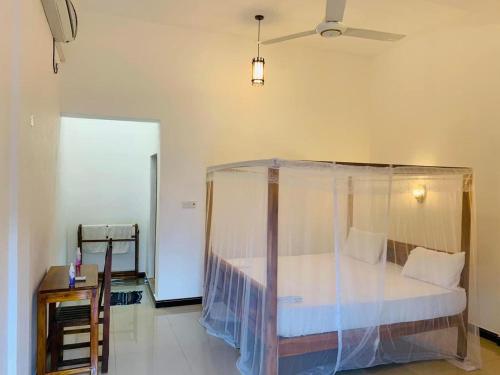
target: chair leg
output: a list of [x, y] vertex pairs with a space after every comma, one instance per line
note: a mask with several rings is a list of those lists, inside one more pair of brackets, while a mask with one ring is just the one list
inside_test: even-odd
[[102, 350], [101, 371], [103, 373], [107, 373], [108, 371], [109, 349], [109, 323], [107, 324], [103, 324], [103, 333]]

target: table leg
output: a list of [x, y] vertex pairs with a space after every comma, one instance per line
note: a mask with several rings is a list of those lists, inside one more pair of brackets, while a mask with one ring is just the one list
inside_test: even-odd
[[37, 375], [44, 375], [46, 372], [46, 352], [47, 324], [47, 308], [45, 298], [39, 295], [38, 294], [37, 303]]
[[49, 303], [49, 332], [48, 330], [49, 337], [49, 345], [51, 356], [51, 371], [56, 371], [58, 366], [57, 365], [59, 354], [59, 350], [62, 348], [59, 348], [60, 343], [59, 342], [58, 332], [57, 332], [55, 323], [56, 303]]
[[91, 304], [90, 339], [90, 347], [91, 371], [91, 375], [97, 375], [98, 355], [98, 326], [99, 310], [97, 294], [97, 288], [92, 290]]

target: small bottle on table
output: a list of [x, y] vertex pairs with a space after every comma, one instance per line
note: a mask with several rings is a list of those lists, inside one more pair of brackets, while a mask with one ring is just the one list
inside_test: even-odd
[[74, 288], [75, 286], [75, 267], [73, 263], [71, 263], [69, 269], [69, 286], [70, 288]]

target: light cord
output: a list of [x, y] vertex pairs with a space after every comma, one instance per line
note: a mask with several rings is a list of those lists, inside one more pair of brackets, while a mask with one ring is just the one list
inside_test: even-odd
[[260, 58], [260, 34], [261, 24], [261, 20], [258, 20], [258, 41], [257, 45], [258, 49], [257, 58]]

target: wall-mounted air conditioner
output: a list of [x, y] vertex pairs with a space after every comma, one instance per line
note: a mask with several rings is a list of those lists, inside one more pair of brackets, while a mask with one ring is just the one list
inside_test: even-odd
[[78, 29], [78, 20], [76, 11], [74, 6], [70, 0], [41, 0], [50, 29], [53, 37], [52, 62], [54, 73], [58, 74], [58, 65], [55, 52], [57, 47], [59, 61], [64, 62], [64, 55], [62, 50], [61, 43], [65, 43], [73, 41], [76, 38]]
[[48, 21], [51, 32], [55, 41], [64, 43], [72, 41], [76, 38], [78, 26], [78, 21], [76, 11], [71, 1], [69, 0], [41, 0], [44, 8], [46, 17]]

